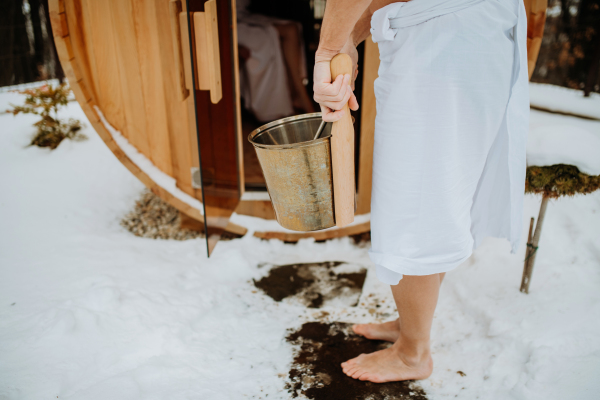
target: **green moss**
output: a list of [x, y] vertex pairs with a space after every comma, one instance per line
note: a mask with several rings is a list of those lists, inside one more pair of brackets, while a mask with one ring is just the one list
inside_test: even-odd
[[572, 196], [576, 194], [588, 194], [600, 188], [600, 176], [591, 176], [581, 172], [574, 166], [562, 164], [542, 167], [532, 166], [527, 168], [525, 192], [545, 195], [551, 198], [557, 198], [561, 196]]

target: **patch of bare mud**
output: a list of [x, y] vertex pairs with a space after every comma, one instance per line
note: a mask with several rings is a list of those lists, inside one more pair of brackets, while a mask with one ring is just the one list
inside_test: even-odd
[[297, 331], [291, 332], [286, 339], [297, 347], [295, 357], [290, 370], [286, 387], [292, 398], [305, 398], [313, 400], [427, 400], [426, 394], [417, 383], [410, 381], [404, 382], [378, 383], [366, 382], [352, 379], [344, 374], [339, 364], [362, 353], [370, 353], [390, 346], [388, 342], [368, 340], [353, 333], [350, 324], [336, 322], [328, 324], [317, 322], [307, 322]]
[[323, 262], [317, 263], [293, 264], [273, 267], [267, 276], [254, 282], [255, 286], [276, 301], [287, 299], [298, 302], [309, 308], [319, 308], [323, 306], [340, 306], [353, 307], [357, 305], [361, 294], [367, 271], [362, 267], [342, 262]]

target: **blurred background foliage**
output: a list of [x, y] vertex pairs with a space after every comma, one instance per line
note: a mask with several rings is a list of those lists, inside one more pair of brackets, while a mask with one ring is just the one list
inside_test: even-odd
[[545, 83], [567, 87], [574, 89], [583, 90], [587, 93], [600, 91], [600, 0], [548, 0], [547, 16], [543, 39], [538, 60], [532, 78], [532, 82]]

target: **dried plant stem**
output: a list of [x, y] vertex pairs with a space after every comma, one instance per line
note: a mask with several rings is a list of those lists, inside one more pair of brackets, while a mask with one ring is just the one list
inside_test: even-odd
[[530, 226], [529, 238], [527, 246], [526, 256], [524, 264], [524, 271], [520, 291], [527, 294], [529, 293], [529, 288], [536, 257], [543, 224], [549, 199], [549, 196], [543, 196], [538, 218], [533, 236], [531, 239], [531, 233], [533, 226], [533, 217]]

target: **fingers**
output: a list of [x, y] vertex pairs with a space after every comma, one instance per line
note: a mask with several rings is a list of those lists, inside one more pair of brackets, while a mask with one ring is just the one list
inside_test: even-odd
[[335, 97], [327, 100], [323, 99], [319, 100], [318, 103], [331, 109], [336, 110], [341, 110], [349, 101], [354, 95], [351, 88], [348, 84], [343, 90], [340, 90], [340, 93]]
[[349, 100], [348, 104], [350, 109], [354, 111], [356, 111], [359, 109], [359, 105], [355, 95], [352, 92], [352, 95]]
[[322, 115], [322, 119], [326, 122], [334, 122], [338, 121], [342, 118], [344, 114], [344, 110], [340, 110], [336, 111], [324, 106], [321, 106]]
[[346, 88], [350, 83], [350, 75], [346, 74], [347, 75], [339, 75], [332, 83], [320, 82], [315, 82], [314, 89], [314, 100], [320, 103], [324, 101], [341, 101], [345, 94]]
[[321, 108], [322, 112], [322, 117], [324, 121], [329, 122], [333, 122], [337, 121], [343, 117], [344, 113], [343, 107], [347, 104], [351, 110], [356, 111], [360, 108], [357, 100], [351, 88], [347, 86], [344, 96], [341, 101], [335, 102], [326, 101], [320, 103]]
[[351, 86], [353, 91], [354, 89], [355, 91], [355, 82], [359, 72], [358, 70], [358, 66], [356, 66], [354, 72]]
[[351, 110], [358, 110], [359, 106], [356, 98], [350, 85], [354, 85], [354, 80], [358, 74], [356, 69], [352, 74], [338, 75], [332, 83], [330, 78], [329, 66], [324, 64], [316, 64], [314, 78], [314, 99], [321, 107], [323, 120], [327, 122], [332, 122], [340, 120], [344, 113], [343, 108], [347, 103]]

